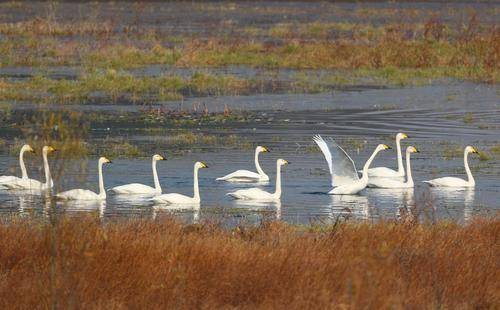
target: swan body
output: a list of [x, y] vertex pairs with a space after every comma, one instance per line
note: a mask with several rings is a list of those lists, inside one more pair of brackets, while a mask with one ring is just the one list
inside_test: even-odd
[[53, 187], [53, 181], [51, 177], [50, 168], [48, 161], [48, 154], [56, 151], [55, 147], [49, 146], [44, 146], [42, 149], [42, 153], [44, 169], [45, 177], [45, 183], [34, 179], [29, 179], [26, 174], [26, 178], [19, 178], [13, 179], [7, 183], [2, 183], [2, 187], [3, 186], [8, 189], [25, 190], [40, 192], [45, 191]]
[[276, 201], [280, 199], [282, 193], [281, 186], [281, 166], [289, 164], [289, 162], [283, 159], [278, 159], [277, 162], [276, 187], [276, 189], [274, 193], [267, 192], [259, 188], [242, 189], [231, 193], [226, 194], [236, 199], [248, 200], [267, 201]]
[[176, 193], [172, 193], [159, 195], [152, 198], [152, 201], [159, 204], [168, 204], [195, 205], [199, 205], [200, 201], [201, 201], [199, 192], [198, 177], [198, 173], [199, 169], [208, 168], [207, 164], [200, 162], [196, 162], [194, 166], [194, 196], [192, 197]]
[[101, 157], [98, 162], [99, 182], [99, 194], [92, 191], [83, 189], [76, 189], [70, 190], [57, 194], [55, 198], [62, 200], [104, 200], [106, 199], [106, 192], [104, 188], [104, 184], [102, 170], [103, 165], [106, 164], [111, 163], [111, 161], [105, 157]]
[[409, 146], [406, 150], [406, 164], [407, 178], [406, 182], [400, 180], [396, 178], [369, 178], [369, 182], [368, 187], [384, 188], [414, 188], [414, 182], [412, 176], [410, 162], [410, 154], [419, 152], [415, 147]]
[[258, 173], [247, 170], [238, 170], [225, 176], [215, 179], [219, 181], [236, 182], [264, 182], [269, 181], [269, 177], [262, 169], [259, 163], [259, 154], [263, 152], [270, 152], [267, 148], [262, 146], [258, 146], [255, 151], [254, 159], [257, 172]]
[[153, 177], [155, 188], [150, 186], [138, 183], [133, 183], [114, 187], [108, 191], [110, 191], [119, 195], [149, 195], [153, 196], [162, 194], [162, 189], [158, 177], [156, 165], [157, 161], [165, 160], [165, 158], [159, 154], [155, 154], [152, 158], [152, 165]]
[[28, 179], [27, 169], [26, 168], [24, 162], [24, 153], [27, 152], [34, 152], [33, 148], [30, 145], [26, 144], [22, 146], [22, 147], [19, 154], [19, 162], [22, 174], [20, 178], [16, 176], [0, 176], [0, 186], [4, 186], [4, 184], [10, 183], [14, 183], [19, 181]]
[[478, 153], [478, 151], [475, 147], [467, 146], [464, 150], [464, 165], [468, 179], [466, 180], [460, 178], [454, 177], [444, 177], [426, 181], [422, 181], [432, 187], [475, 187], [475, 182], [468, 164], [468, 153]]
[[316, 135], [313, 139], [322, 151], [324, 156], [327, 161], [332, 178], [332, 185], [334, 188], [327, 194], [336, 195], [355, 195], [368, 186], [368, 169], [377, 154], [381, 151], [391, 149], [390, 147], [384, 144], [379, 144], [365, 164], [363, 170], [361, 179], [358, 176], [354, 162], [342, 148], [331, 139], [329, 141], [329, 145], [320, 135]]
[[398, 177], [403, 178], [405, 175], [405, 171], [403, 165], [402, 155], [401, 148], [401, 139], [407, 139], [408, 135], [404, 133], [399, 133], [396, 135], [397, 157], [398, 169], [396, 170], [390, 168], [384, 167], [376, 167], [368, 169], [368, 177], [382, 177], [389, 178]]

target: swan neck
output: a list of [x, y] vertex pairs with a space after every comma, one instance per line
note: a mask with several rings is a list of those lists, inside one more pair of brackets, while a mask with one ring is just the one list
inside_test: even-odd
[[99, 180], [99, 198], [103, 199], [106, 198], [106, 194], [104, 186], [103, 173], [102, 168], [103, 170], [103, 163], [99, 162], [98, 166]]
[[198, 183], [198, 173], [199, 169], [200, 168], [196, 167], [194, 169], [194, 197], [193, 197], [196, 202], [200, 202], [199, 184]]
[[468, 158], [468, 153], [466, 150], [464, 153], [464, 164], [467, 176], [468, 176], [468, 183], [474, 185], [475, 185], [475, 181], [471, 172], [470, 167], [469, 169]]
[[152, 162], [152, 167], [154, 183], [155, 189], [158, 194], [160, 194], [162, 193], [162, 189], [158, 178], [157, 169], [157, 160], [153, 159]]
[[407, 183], [409, 186], [413, 186], [414, 184], [414, 182], [412, 178], [411, 167], [410, 162], [410, 158], [411, 154], [410, 152], [406, 152], [406, 161], [407, 179]]
[[267, 176], [266, 174], [261, 167], [259, 161], [259, 155], [260, 153], [257, 149], [255, 152], [255, 163], [256, 169], [259, 175], [263, 176]]
[[401, 139], [396, 139], [397, 153], [398, 171], [398, 173], [402, 174], [404, 176], [405, 171], [404, 171], [402, 155], [401, 146]]
[[28, 179], [27, 169], [26, 169], [24, 161], [24, 155], [25, 151], [23, 148], [20, 152], [19, 157], [20, 166], [22, 174], [22, 179]]
[[278, 162], [277, 166], [276, 179], [276, 186], [275, 195], [274, 193], [275, 198], [279, 199], [280, 198], [282, 193], [281, 184], [281, 166]]
[[50, 167], [48, 162], [47, 153], [45, 150], [42, 155], [43, 157], [43, 161], [45, 176], [46, 181], [45, 185], [47, 189], [50, 189], [52, 184], [52, 180], [50, 171]]
[[370, 157], [366, 162], [363, 168], [363, 172], [362, 179], [366, 181], [367, 179], [368, 181], [368, 170], [372, 162], [379, 151], [380, 150], [376, 149], [375, 150]]

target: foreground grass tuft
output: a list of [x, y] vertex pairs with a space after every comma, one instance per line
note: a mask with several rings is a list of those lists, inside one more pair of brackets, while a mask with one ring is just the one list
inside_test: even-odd
[[317, 230], [277, 223], [266, 223], [258, 227], [240, 227], [229, 232], [214, 225], [183, 225], [170, 219], [161, 218], [155, 222], [135, 220], [104, 223], [89, 217], [64, 218], [56, 225], [21, 220], [0, 224], [0, 306], [7, 309], [15, 305], [20, 308], [49, 307], [55, 304], [59, 307], [104, 308], [256, 308], [331, 308], [337, 306], [347, 308], [496, 308], [500, 306], [498, 291], [498, 237], [500, 233], [500, 220], [477, 220], [465, 226], [443, 223], [431, 226], [390, 223], [342, 224]]

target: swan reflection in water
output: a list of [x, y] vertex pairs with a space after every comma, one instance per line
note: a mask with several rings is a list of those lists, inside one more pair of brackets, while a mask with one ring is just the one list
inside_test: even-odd
[[254, 213], [262, 213], [262, 211], [274, 211], [276, 220], [281, 220], [282, 216], [282, 204], [280, 200], [272, 201], [245, 200], [233, 200], [233, 206], [237, 209], [243, 209], [256, 212]]
[[386, 189], [378, 188], [376, 189], [370, 189], [373, 196], [377, 198], [377, 204], [380, 217], [393, 219], [404, 220], [414, 219], [416, 212], [415, 208], [414, 189], [412, 188], [388, 188]]
[[463, 220], [465, 223], [471, 220], [474, 214], [475, 188], [456, 188], [434, 187], [429, 189], [431, 196], [440, 203], [435, 206], [437, 212], [444, 213], [449, 217], [456, 220]]
[[70, 200], [66, 201], [57, 201], [56, 206], [63, 209], [64, 211], [73, 213], [82, 212], [98, 212], [100, 218], [104, 218], [106, 209], [106, 201], [102, 200], [87, 200], [89, 201], [81, 200]]
[[341, 217], [348, 218], [352, 217], [355, 219], [366, 219], [370, 218], [370, 211], [368, 203], [368, 199], [366, 196], [354, 195], [329, 195], [331, 198], [331, 219], [335, 221], [337, 219]]
[[158, 217], [160, 213], [171, 215], [181, 219], [188, 223], [198, 224], [200, 219], [200, 205], [198, 204], [167, 205], [161, 204], [156, 204], [151, 208], [153, 209], [152, 218], [154, 221]]

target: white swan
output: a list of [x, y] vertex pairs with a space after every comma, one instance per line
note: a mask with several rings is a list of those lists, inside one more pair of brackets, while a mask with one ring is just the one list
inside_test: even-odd
[[414, 182], [412, 178], [411, 168], [410, 163], [410, 154], [419, 152], [415, 147], [409, 146], [406, 150], [406, 164], [407, 178], [406, 182], [395, 178], [375, 178], [369, 177], [369, 187], [386, 188], [414, 188]]
[[401, 149], [401, 145], [400, 140], [408, 138], [408, 135], [404, 133], [399, 133], [396, 135], [397, 157], [398, 169], [397, 171], [390, 168], [384, 167], [376, 167], [368, 169], [368, 177], [405, 177], [405, 171], [403, 165], [402, 154]]
[[259, 188], [242, 189], [234, 192], [228, 193], [227, 195], [232, 197], [236, 199], [250, 200], [267, 201], [275, 201], [280, 199], [282, 193], [281, 184], [281, 166], [289, 164], [289, 162], [283, 159], [277, 159], [276, 185], [276, 189], [274, 193], [267, 192]]
[[138, 183], [133, 183], [125, 185], [117, 186], [109, 190], [110, 191], [120, 195], [160, 195], [162, 192], [162, 190], [158, 177], [156, 165], [157, 161], [165, 160], [165, 158], [159, 154], [155, 154], [152, 158], [152, 164], [153, 178], [155, 187], [153, 187]]
[[9, 189], [27, 190], [34, 191], [45, 191], [53, 187], [53, 181], [51, 177], [50, 168], [48, 161], [48, 154], [56, 151], [55, 147], [49, 146], [44, 146], [42, 149], [42, 153], [43, 161], [45, 176], [45, 183], [34, 179], [27, 178], [23, 178], [12, 181], [1, 185]]
[[238, 170], [223, 177], [215, 179], [219, 181], [238, 182], [262, 182], [269, 181], [269, 177], [262, 169], [259, 163], [259, 154], [263, 152], [269, 152], [268, 148], [261, 146], [257, 146], [255, 153], [255, 157], [254, 159], [257, 173], [247, 170]]
[[56, 198], [63, 200], [106, 200], [106, 192], [104, 187], [104, 183], [102, 170], [103, 164], [111, 163], [111, 161], [105, 157], [101, 157], [98, 162], [99, 184], [99, 194], [92, 191], [83, 189], [76, 189], [70, 190], [57, 194]]
[[200, 198], [198, 180], [198, 170], [204, 168], [208, 168], [207, 164], [200, 162], [196, 162], [194, 166], [194, 197], [190, 197], [176, 193], [163, 194], [152, 198], [153, 202], [161, 204], [191, 204], [198, 205], [200, 202]]
[[353, 161], [347, 154], [333, 139], [329, 139], [328, 144], [320, 135], [316, 135], [313, 139], [318, 145], [327, 161], [332, 178], [332, 185], [334, 188], [328, 193], [334, 195], [351, 195], [356, 194], [365, 188], [368, 183], [368, 169], [378, 152], [392, 148], [384, 144], [379, 144], [365, 164], [363, 170], [362, 176], [360, 179], [359, 177]]
[[16, 176], [0, 176], [0, 186], [4, 186], [2, 185], [6, 183], [16, 182], [20, 180], [21, 179], [28, 179], [27, 169], [26, 169], [24, 161], [24, 153], [27, 152], [34, 152], [33, 148], [30, 145], [26, 144], [22, 146], [22, 147], [19, 154], [19, 162], [21, 170], [21, 178], [20, 178]]
[[467, 181], [463, 179], [455, 177], [446, 177], [434, 179], [433, 180], [423, 181], [423, 182], [428, 184], [433, 187], [475, 187], [475, 181], [470, 170], [468, 163], [468, 153], [478, 153], [478, 151], [475, 147], [467, 146], [464, 150], [464, 164], [466, 172], [468, 179]]

